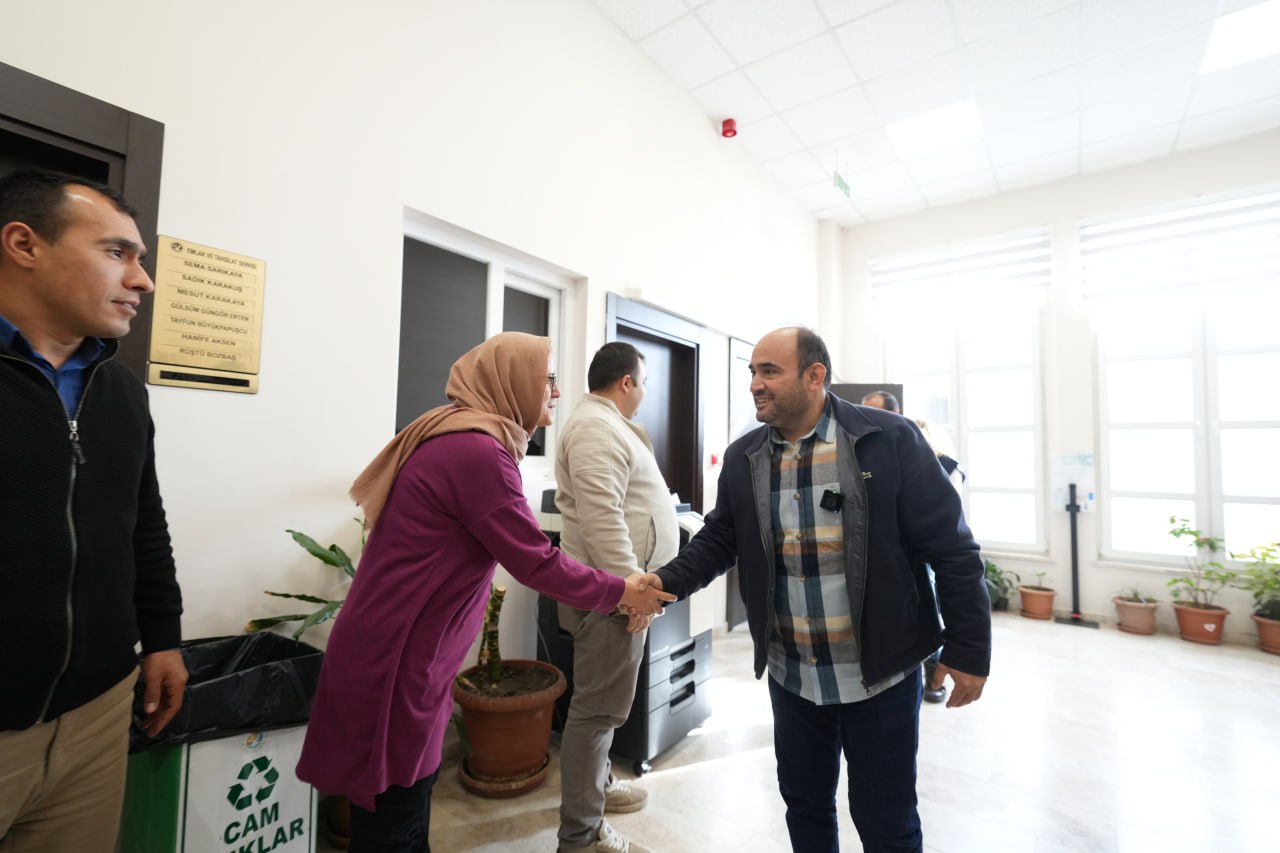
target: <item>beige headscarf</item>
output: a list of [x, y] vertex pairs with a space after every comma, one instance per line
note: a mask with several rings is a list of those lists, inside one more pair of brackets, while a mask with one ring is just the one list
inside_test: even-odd
[[453, 364], [445, 391], [452, 403], [429, 410], [398, 433], [371, 462], [353, 483], [349, 496], [365, 511], [365, 528], [371, 531], [384, 507], [399, 470], [422, 442], [441, 434], [470, 431], [484, 432], [500, 441], [518, 463], [525, 455], [530, 434], [536, 429], [543, 410], [550, 342], [548, 338], [513, 332], [505, 332], [494, 336], [466, 353]]

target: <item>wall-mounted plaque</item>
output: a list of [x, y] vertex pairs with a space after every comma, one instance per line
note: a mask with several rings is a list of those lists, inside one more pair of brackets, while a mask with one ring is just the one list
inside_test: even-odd
[[149, 383], [256, 394], [258, 381], [265, 261], [163, 235], [158, 235], [154, 303], [148, 375]]

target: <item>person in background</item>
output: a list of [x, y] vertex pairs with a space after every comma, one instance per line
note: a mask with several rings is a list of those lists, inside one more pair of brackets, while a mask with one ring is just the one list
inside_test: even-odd
[[[560, 431], [556, 467], [556, 504], [564, 519], [560, 547], [573, 558], [624, 577], [640, 574], [673, 559], [678, 549], [679, 535], [674, 504], [645, 430], [633, 420], [644, 398], [646, 374], [643, 355], [631, 344], [611, 341], [595, 354], [588, 371], [588, 392]], [[644, 807], [648, 793], [612, 775], [608, 755], [615, 729], [626, 722], [634, 697], [650, 618], [596, 613], [560, 604], [559, 624], [574, 637], [573, 694], [561, 741], [561, 796], [559, 850], [625, 850], [629, 853], [649, 853], [649, 848], [620, 837], [604, 818], [604, 814], [632, 812]]]
[[[754, 645], [756, 677], [768, 670], [778, 774], [792, 846], [796, 853], [836, 853], [839, 849], [835, 799], [842, 753], [847, 763], [850, 812], [866, 852], [924, 850], [917, 805], [916, 772], [922, 660], [942, 645], [938, 677], [950, 675], [955, 685], [948, 707], [961, 707], [981, 698], [992, 653], [990, 610], [979, 549], [962, 517], [960, 501], [918, 428], [906, 418], [845, 402], [828, 392], [832, 365], [824, 342], [809, 329], [791, 327], [770, 332], [755, 345], [750, 366], [757, 419], [764, 425], [733, 442], [725, 452], [716, 503], [699, 532], [671, 562], [656, 571], [664, 589], [686, 598], [736, 563]], [[936, 570], [936, 595], [927, 575], [926, 563]], [[938, 606], [946, 622], [945, 643]]]
[[139, 668], [134, 644], [142, 641], [143, 729], [154, 737], [169, 723], [181, 707], [187, 674], [180, 652], [182, 602], [155, 468], [153, 428], [144, 384], [114, 358], [118, 338], [128, 333], [142, 296], [155, 288], [140, 263], [146, 252], [133, 209], [114, 189], [69, 176], [26, 169], [0, 179], [0, 468], [7, 480], [0, 492], [0, 670], [0, 851], [109, 853], [115, 849], [123, 799], [132, 701]]
[[900, 404], [896, 396], [889, 391], [881, 390], [877, 390], [864, 395], [861, 401], [862, 405], [878, 408], [898, 414], [902, 414]]
[[519, 465], [533, 429], [550, 424], [559, 395], [548, 338], [511, 332], [499, 334], [470, 350], [453, 364], [445, 393], [451, 403], [428, 411], [400, 432], [374, 459], [354, 483], [350, 494], [363, 510], [369, 534], [359, 570], [331, 634], [297, 772], [299, 778], [325, 793], [346, 795], [352, 802], [352, 853], [418, 853], [429, 850], [430, 793], [439, 773], [443, 737], [452, 712], [451, 685], [481, 625], [496, 562], [531, 588], [581, 609], [607, 614], [623, 606], [649, 617], [674, 596], [659, 591], [654, 577], [637, 573], [624, 578], [581, 564], [551, 546], [536, 521], [524, 495]]

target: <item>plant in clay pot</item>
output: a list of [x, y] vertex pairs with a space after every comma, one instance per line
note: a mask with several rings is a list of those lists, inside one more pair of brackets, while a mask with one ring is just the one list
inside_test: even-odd
[[1044, 585], [1044, 578], [1047, 572], [1036, 572], [1037, 582], [1033, 585], [1022, 585], [1017, 588], [1021, 599], [1021, 615], [1027, 618], [1046, 620], [1052, 619], [1053, 613], [1053, 601], [1057, 591]]
[[1143, 635], [1152, 635], [1155, 630], [1155, 616], [1158, 603], [1155, 598], [1147, 595], [1136, 587], [1131, 587], [1112, 599], [1117, 611], [1117, 626], [1121, 631]]
[[1169, 534], [1179, 539], [1190, 538], [1193, 551], [1186, 559], [1189, 574], [1169, 579], [1168, 585], [1175, 600], [1173, 604], [1182, 639], [1192, 642], [1213, 645], [1220, 644], [1228, 610], [1214, 603], [1219, 592], [1236, 581], [1236, 573], [1227, 569], [1214, 556], [1224, 551], [1224, 540], [1220, 537], [1210, 536], [1192, 527], [1190, 520], [1171, 517], [1169, 521], [1173, 526]]
[[1252, 593], [1254, 604], [1252, 618], [1257, 626], [1259, 637], [1259, 647], [1270, 654], [1280, 654], [1280, 542], [1273, 542], [1268, 545], [1255, 547], [1245, 554], [1232, 554], [1233, 558], [1244, 561], [1246, 566], [1236, 575], [1236, 586]]
[[567, 690], [567, 679], [550, 663], [532, 660], [503, 660], [499, 650], [499, 619], [506, 589], [496, 585], [492, 587], [482, 629], [477, 664], [456, 676], [452, 696], [461, 708], [460, 730], [467, 753], [459, 768], [463, 787], [481, 796], [497, 798], [517, 796], [539, 785], [547, 774], [549, 759], [547, 751], [555, 700]]

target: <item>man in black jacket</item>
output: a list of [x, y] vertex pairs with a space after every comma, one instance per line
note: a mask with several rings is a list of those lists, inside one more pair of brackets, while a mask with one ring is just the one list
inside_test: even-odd
[[[847, 403], [828, 393], [831, 363], [823, 340], [808, 329], [784, 328], [766, 335], [754, 349], [750, 366], [757, 419], [766, 425], [738, 439], [726, 449], [716, 504], [699, 533], [675, 559], [656, 572], [666, 590], [684, 598], [736, 564], [754, 646], [757, 678], [768, 668], [779, 782], [793, 848], [798, 853], [839, 851], [835, 798], [842, 751], [848, 764], [850, 810], [866, 852], [923, 850], [915, 787], [922, 661], [941, 645], [940, 677], [950, 676], [955, 686], [947, 707], [960, 707], [980, 698], [990, 662], [990, 612], [979, 549], [963, 519], [959, 498], [915, 424], [899, 415]], [[936, 571], [936, 599], [925, 570], [926, 563]]]
[[142, 295], [155, 287], [140, 264], [145, 250], [130, 207], [113, 189], [45, 172], [23, 171], [0, 180], [0, 467], [6, 482], [0, 495], [0, 689], [0, 848], [15, 851], [113, 851], [123, 795], [133, 685], [137, 679], [136, 643], [143, 645], [144, 729], [157, 734], [179, 710], [187, 675], [179, 650], [181, 601], [154, 464], [153, 432], [144, 385], [124, 367], [112, 361], [118, 337], [127, 334]]

